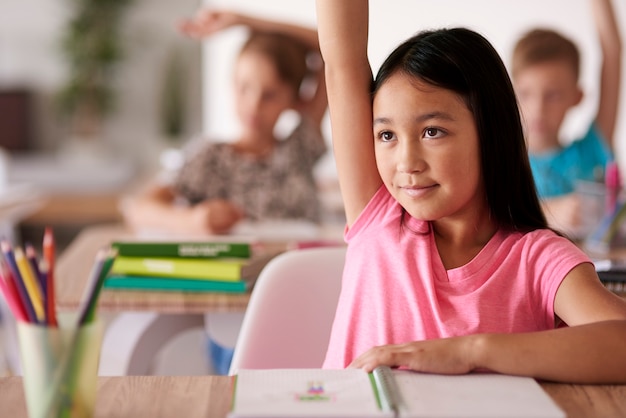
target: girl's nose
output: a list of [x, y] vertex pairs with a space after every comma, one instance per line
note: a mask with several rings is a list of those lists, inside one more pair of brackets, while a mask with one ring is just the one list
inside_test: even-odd
[[409, 173], [422, 171], [426, 165], [418, 141], [409, 141], [400, 141], [397, 148], [397, 168], [399, 172]]

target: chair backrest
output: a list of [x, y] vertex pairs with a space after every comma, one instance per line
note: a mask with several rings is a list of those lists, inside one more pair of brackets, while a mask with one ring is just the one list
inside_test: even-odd
[[239, 369], [292, 368], [321, 368], [325, 356], [339, 295], [346, 250], [345, 246], [295, 250], [284, 253], [271, 260], [260, 273], [254, 288], [242, 323], [229, 373], [233, 375]]

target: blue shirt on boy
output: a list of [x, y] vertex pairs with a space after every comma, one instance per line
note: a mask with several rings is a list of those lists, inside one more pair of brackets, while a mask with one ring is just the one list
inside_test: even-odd
[[583, 137], [556, 151], [539, 154], [529, 154], [530, 163], [537, 189], [540, 198], [548, 198], [558, 196], [574, 192], [577, 180], [590, 181], [603, 181], [606, 164], [614, 158], [603, 137], [593, 123]]

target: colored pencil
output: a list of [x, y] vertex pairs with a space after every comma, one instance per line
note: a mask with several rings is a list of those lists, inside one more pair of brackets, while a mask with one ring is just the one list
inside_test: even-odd
[[87, 313], [98, 283], [98, 279], [104, 263], [105, 258], [105, 254], [104, 250], [99, 250], [95, 257], [94, 263], [90, 272], [80, 303], [78, 311], [78, 327], [84, 323]]
[[37, 323], [37, 317], [24, 283], [17, 266], [13, 251], [9, 242], [4, 239], [0, 244], [0, 250], [1, 250], [12, 277], [14, 281], [15, 287], [18, 291], [19, 296], [26, 313], [29, 322], [33, 323]]
[[50, 227], [46, 227], [44, 232], [43, 243], [43, 256], [47, 263], [46, 286], [47, 293], [46, 310], [48, 322], [49, 326], [57, 326], [54, 281], [56, 245], [52, 229]]
[[114, 256], [111, 252], [103, 249], [97, 252], [85, 292], [82, 299], [82, 305], [79, 309], [79, 326], [87, 324], [93, 321], [95, 314], [98, 298], [104, 282], [105, 277], [108, 275], [114, 260]]
[[28, 319], [20, 300], [19, 295], [16, 290], [10, 278], [6, 278], [5, 274], [0, 274], [0, 292], [3, 296], [6, 301], [8, 306], [10, 310], [18, 321], [23, 322], [28, 322]]
[[25, 253], [26, 257], [29, 262], [32, 271], [39, 284], [41, 292], [42, 300], [44, 307], [44, 312], [46, 309], [47, 294], [46, 287], [46, 277], [40, 270], [38, 262], [38, 255], [36, 250], [32, 244], [26, 242], [25, 247]]
[[15, 261], [23, 281], [25, 285], [38, 320], [41, 323], [45, 323], [45, 313], [44, 306], [38, 279], [36, 279], [28, 261], [23, 251], [20, 247], [15, 247], [14, 250]]

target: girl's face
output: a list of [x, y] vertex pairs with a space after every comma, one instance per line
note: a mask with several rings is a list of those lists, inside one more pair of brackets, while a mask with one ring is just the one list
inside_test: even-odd
[[376, 94], [373, 103], [373, 123], [376, 159], [379, 172], [386, 187], [395, 198], [415, 219], [432, 221], [447, 217], [479, 216], [485, 207], [484, 190], [481, 173], [479, 140], [473, 116], [461, 98], [453, 92], [427, 84], [403, 73], [398, 72], [385, 81]]
[[268, 57], [258, 52], [248, 51], [241, 54], [237, 61], [234, 78], [236, 111], [245, 133], [249, 133], [253, 136], [271, 134], [278, 119], [282, 112], [293, 106], [295, 98], [295, 93], [291, 87], [280, 78], [273, 62]]

